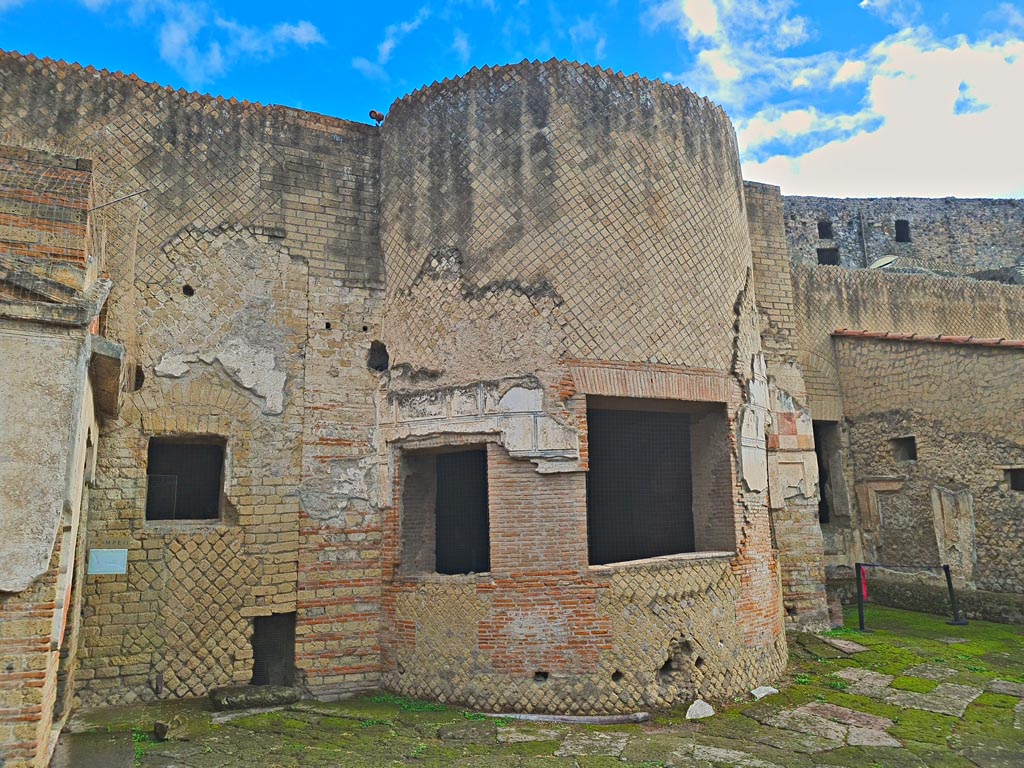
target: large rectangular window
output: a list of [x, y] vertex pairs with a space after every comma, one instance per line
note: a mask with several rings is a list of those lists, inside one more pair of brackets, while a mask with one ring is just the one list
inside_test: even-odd
[[406, 574], [438, 573], [451, 575], [488, 572], [490, 568], [490, 547], [486, 448], [476, 446], [468, 449], [415, 451], [404, 454], [402, 460], [402, 567]]
[[220, 514], [225, 446], [223, 441], [211, 439], [161, 438], [153, 437], [150, 441], [148, 450], [146, 520], [201, 520], [218, 519]]
[[690, 415], [686, 413], [590, 408], [588, 412], [590, 470], [587, 477], [589, 556], [592, 565], [694, 551], [695, 543], [692, 498]]

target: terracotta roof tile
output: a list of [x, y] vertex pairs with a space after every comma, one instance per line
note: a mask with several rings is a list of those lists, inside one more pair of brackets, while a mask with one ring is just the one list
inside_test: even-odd
[[981, 338], [970, 336], [961, 336], [934, 334], [903, 333], [890, 331], [886, 332], [876, 332], [864, 330], [844, 329], [836, 329], [832, 335], [840, 337], [900, 341], [909, 341], [974, 346], [1001, 347], [1019, 349], [1024, 349], [1024, 339], [1019, 340], [1000, 338]]

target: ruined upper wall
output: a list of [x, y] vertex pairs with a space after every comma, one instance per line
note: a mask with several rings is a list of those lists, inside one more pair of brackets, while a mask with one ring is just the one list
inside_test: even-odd
[[[921, 198], [837, 198], [786, 196], [785, 200], [785, 223], [790, 259], [796, 265], [818, 264], [818, 248], [837, 248], [840, 265], [851, 268], [865, 267], [885, 256], [900, 256], [899, 266], [913, 266], [962, 274], [1024, 264], [1024, 200], [993, 199]], [[898, 219], [909, 222], [909, 242], [896, 242], [895, 223]], [[831, 223], [833, 238], [819, 238], [818, 222]]]
[[793, 271], [794, 307], [797, 327], [796, 346], [814, 417], [821, 419], [838, 419], [842, 413], [840, 401], [840, 378], [836, 367], [832, 335], [839, 328], [871, 331], [999, 338], [1024, 338], [1024, 287], [1003, 285], [988, 281], [891, 273], [878, 270], [852, 271], [834, 267], [795, 267]]
[[382, 129], [382, 243], [388, 275], [385, 333], [395, 363], [471, 380], [536, 370], [561, 357], [663, 363], [726, 371], [732, 366], [735, 307], [750, 268], [750, 252], [735, 136], [723, 110], [683, 88], [569, 63], [552, 61], [483, 69], [415, 92], [394, 104]]

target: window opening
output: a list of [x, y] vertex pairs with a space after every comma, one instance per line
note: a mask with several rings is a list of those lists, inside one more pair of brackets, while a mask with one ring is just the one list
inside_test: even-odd
[[446, 574], [482, 573], [490, 570], [490, 553], [487, 487], [487, 462], [485, 449], [438, 454], [436, 458], [435, 533], [435, 568], [437, 573]]
[[588, 432], [590, 467], [587, 477], [588, 530], [590, 563], [594, 565], [695, 551], [690, 444], [690, 413], [592, 409], [588, 410]]
[[155, 437], [150, 439], [147, 466], [148, 481], [145, 520], [191, 520], [216, 519], [220, 517], [221, 493], [223, 483], [224, 443], [209, 440], [199, 441]]
[[895, 438], [890, 440], [895, 460], [901, 462], [917, 460], [917, 451], [916, 440], [914, 436], [905, 436], [907, 437]]
[[837, 266], [840, 264], [838, 248], [817, 248], [817, 260], [819, 265], [830, 265]]
[[1005, 470], [1006, 480], [1009, 486], [1010, 490], [1015, 491], [1024, 492], [1024, 468], [1013, 468]]
[[910, 228], [910, 224], [908, 220], [902, 219], [895, 220], [895, 242], [911, 242]]
[[817, 222], [817, 226], [819, 239], [833, 239], [834, 235], [833, 230], [833, 226], [831, 222], [827, 220], [822, 220]]

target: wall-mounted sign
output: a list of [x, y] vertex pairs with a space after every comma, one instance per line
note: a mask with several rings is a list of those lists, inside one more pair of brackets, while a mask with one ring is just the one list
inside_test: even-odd
[[128, 549], [90, 549], [87, 573], [93, 575], [126, 574]]

